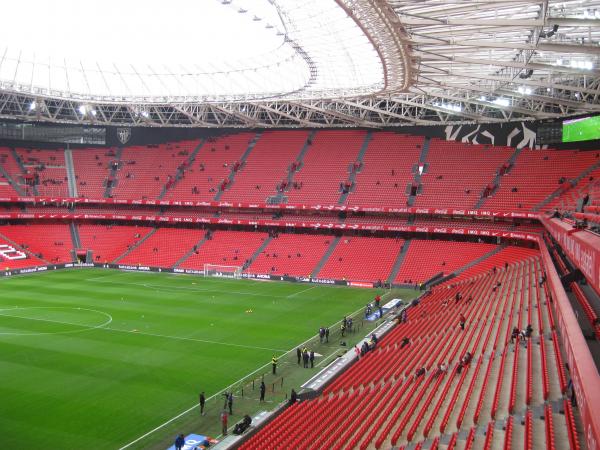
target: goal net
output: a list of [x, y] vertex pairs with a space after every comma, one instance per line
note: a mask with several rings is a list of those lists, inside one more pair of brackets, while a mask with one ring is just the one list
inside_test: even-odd
[[238, 279], [241, 278], [242, 270], [242, 266], [228, 266], [222, 265], [204, 264], [204, 276], [208, 276], [230, 278], [234, 278]]

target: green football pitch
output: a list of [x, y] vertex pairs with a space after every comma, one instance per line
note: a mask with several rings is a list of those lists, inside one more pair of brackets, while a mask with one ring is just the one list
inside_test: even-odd
[[[193, 406], [201, 389], [209, 397], [250, 374], [256, 373], [276, 355], [283, 355], [315, 334], [319, 327], [333, 325], [344, 315], [360, 311], [377, 291], [332, 286], [219, 279], [167, 274], [132, 273], [95, 269], [82, 269], [0, 279], [0, 449], [46, 448], [53, 449], [119, 449]], [[166, 427], [128, 448], [167, 448], [176, 429]], [[217, 435], [218, 421], [206, 421], [205, 429], [193, 430]]]

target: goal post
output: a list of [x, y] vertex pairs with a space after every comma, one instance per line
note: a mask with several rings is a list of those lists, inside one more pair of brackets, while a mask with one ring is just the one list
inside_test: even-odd
[[204, 264], [204, 276], [208, 276], [229, 278], [233, 278], [240, 279], [242, 275], [242, 267], [240, 266], [214, 265], [216, 264]]

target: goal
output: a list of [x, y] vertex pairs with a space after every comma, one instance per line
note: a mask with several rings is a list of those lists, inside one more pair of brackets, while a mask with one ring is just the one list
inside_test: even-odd
[[234, 278], [238, 279], [241, 278], [242, 270], [242, 266], [228, 266], [222, 265], [204, 264], [204, 276], [209, 276], [229, 278]]

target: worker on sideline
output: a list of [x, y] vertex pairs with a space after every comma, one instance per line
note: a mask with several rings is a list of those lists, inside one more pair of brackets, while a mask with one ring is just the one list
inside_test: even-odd
[[206, 400], [204, 391], [202, 391], [199, 396], [199, 402], [201, 415], [204, 415], [205, 402]]
[[276, 375], [277, 366], [278, 360], [275, 355], [273, 355], [272, 360], [272, 374], [275, 375]]
[[260, 402], [264, 402], [265, 400], [266, 385], [265, 385], [264, 381], [261, 381], [260, 390]]

